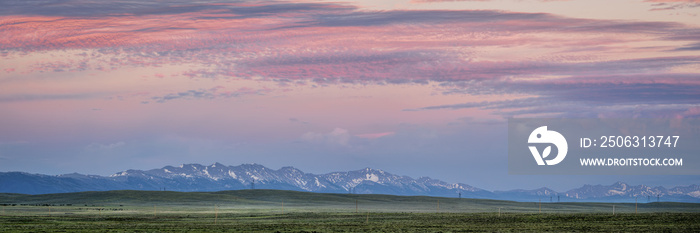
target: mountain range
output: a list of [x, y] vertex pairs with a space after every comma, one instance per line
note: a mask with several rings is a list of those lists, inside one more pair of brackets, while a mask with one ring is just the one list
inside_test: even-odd
[[117, 190], [159, 190], [193, 192], [250, 189], [267, 189], [290, 190], [327, 193], [383, 194], [402, 195], [415, 195], [494, 199], [520, 201], [588, 201], [611, 202], [634, 202], [636, 197], [638, 202], [663, 201], [693, 202], [700, 203], [700, 185], [680, 186], [668, 189], [663, 187], [651, 187], [643, 185], [632, 186], [622, 182], [617, 182], [611, 185], [587, 185], [564, 192], [557, 192], [548, 188], [529, 190], [489, 191], [461, 183], [449, 183], [427, 177], [414, 178], [392, 174], [378, 169], [367, 168], [359, 170], [343, 172], [334, 172], [320, 175], [307, 173], [293, 167], [284, 167], [278, 170], [271, 169], [259, 164], [244, 164], [237, 166], [228, 166], [218, 163], [207, 166], [196, 164], [185, 164], [178, 166], [168, 166], [158, 169], [146, 170], [127, 170], [108, 176], [86, 175], [74, 173], [54, 176], [19, 172], [0, 172], [0, 193], [12, 193], [35, 194]]

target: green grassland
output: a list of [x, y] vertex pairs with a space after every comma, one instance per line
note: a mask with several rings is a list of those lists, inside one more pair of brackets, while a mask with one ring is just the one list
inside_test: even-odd
[[239, 190], [216, 192], [112, 191], [38, 195], [0, 194], [0, 202], [3, 208], [0, 214], [0, 232], [210, 232], [214, 231], [239, 232], [461, 232], [539, 232], [543, 231], [654, 232], [666, 231], [681, 232], [700, 232], [700, 204], [686, 203], [640, 203], [635, 207], [635, 203], [578, 203], [518, 202], [462, 198], [447, 198], [415, 196], [328, 194], [272, 190]]

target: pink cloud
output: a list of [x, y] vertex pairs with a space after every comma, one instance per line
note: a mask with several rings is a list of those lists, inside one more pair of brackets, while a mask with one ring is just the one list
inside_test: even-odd
[[382, 133], [377, 133], [361, 134], [355, 135], [356, 137], [368, 139], [374, 139], [387, 136], [393, 135], [396, 133], [394, 132], [380, 132]]
[[700, 3], [700, 0], [645, 0], [645, 2], [670, 2], [693, 3]]
[[[152, 96], [141, 103], [150, 103], [150, 101], [154, 101], [158, 103], [165, 103], [169, 101], [181, 99], [191, 100], [202, 99], [232, 98], [240, 97], [250, 95], [264, 95], [273, 91], [273, 89], [266, 88], [262, 88], [256, 89], [246, 87], [242, 87], [232, 91], [227, 91], [226, 87], [220, 86], [216, 86], [208, 89], [199, 88], [201, 89], [195, 89], [177, 92], [175, 93], [169, 93], [164, 95]], [[142, 96], [149, 93], [145, 93], [130, 95], [132, 96]]]
[[443, 2], [483, 2], [494, 1], [492, 0], [412, 0], [411, 3], [426, 3]]
[[[495, 1], [493, 0], [411, 0], [411, 3], [427, 3], [446, 2], [486, 2]], [[549, 2], [568, 1], [572, 1], [570, 0], [533, 0], [531, 1], [545, 2]]]
[[695, 8], [700, 7], [700, 0], [646, 0], [645, 2], [655, 3], [651, 5], [652, 7], [651, 11], [673, 10], [677, 10], [687, 8]]

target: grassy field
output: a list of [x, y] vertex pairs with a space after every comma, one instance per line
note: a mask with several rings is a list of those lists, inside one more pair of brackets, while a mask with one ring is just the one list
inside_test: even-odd
[[[685, 232], [700, 232], [700, 204], [678, 203], [652, 203], [638, 204], [635, 211], [635, 203], [542, 203], [532, 202], [513, 202], [492, 200], [380, 195], [326, 194], [269, 190], [240, 190], [208, 193], [192, 193], [145, 191], [118, 191], [39, 195], [0, 194], [0, 203], [3, 207], [0, 217], [0, 232], [125, 232], [207, 232], [216, 231], [239, 232], [411, 232], [506, 232], [577, 231], [658, 232], [662, 231]], [[614, 204], [616, 214], [612, 214]]]

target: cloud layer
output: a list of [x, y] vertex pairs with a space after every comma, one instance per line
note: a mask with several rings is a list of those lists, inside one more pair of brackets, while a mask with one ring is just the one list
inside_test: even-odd
[[[42, 2], [13, 0], [0, 4], [0, 52], [9, 58], [42, 51], [85, 51], [75, 60], [55, 59], [35, 61], [24, 67], [5, 67], [6, 72], [34, 72], [99, 71], [117, 70], [126, 67], [155, 67], [171, 65], [199, 64], [195, 67], [173, 74], [193, 78], [262, 79], [283, 85], [291, 83], [323, 85], [345, 83], [395, 84], [439, 82], [444, 94], [518, 94], [539, 96], [543, 104], [561, 103], [567, 106], [584, 104], [629, 105], [642, 104], [662, 106], [672, 104], [698, 104], [697, 82], [699, 57], [688, 52], [698, 51], [700, 28], [669, 22], [582, 19], [542, 13], [527, 13], [486, 10], [407, 10], [369, 11], [348, 4], [292, 2], [222, 2], [206, 1], [194, 3], [187, 1], [142, 2], [128, 1], [82, 1]], [[165, 102], [176, 99], [209, 99], [247, 94], [245, 90], [217, 94], [215, 89], [191, 89], [161, 94], [141, 102]], [[6, 101], [37, 99], [50, 94], [24, 95], [31, 97], [5, 96]], [[661, 4], [672, 3], [695, 4], [695, 1], [647, 1]], [[63, 95], [68, 98], [85, 94]]]

